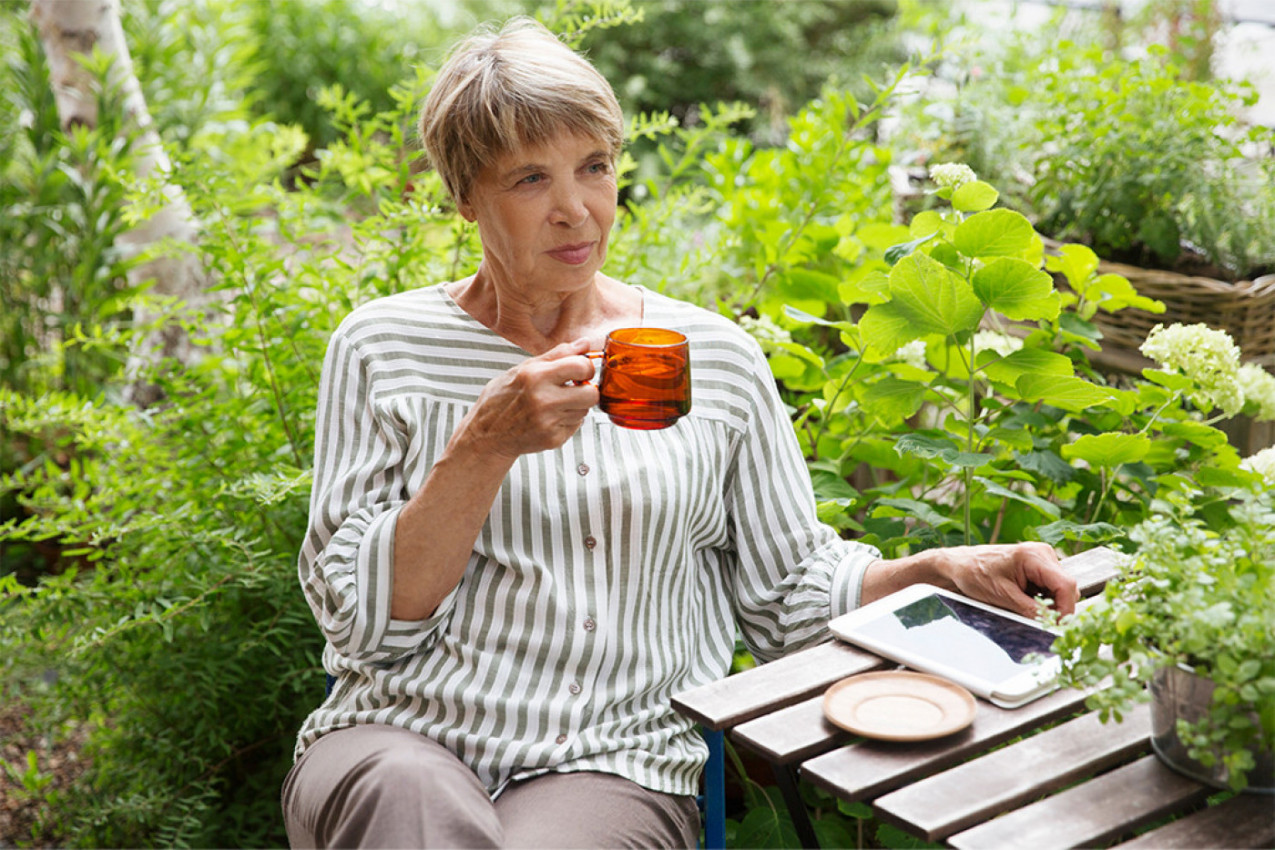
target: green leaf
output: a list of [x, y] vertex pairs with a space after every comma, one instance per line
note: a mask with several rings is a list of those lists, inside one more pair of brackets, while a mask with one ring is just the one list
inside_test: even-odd
[[1092, 350], [1096, 350], [1100, 348], [1099, 342], [1103, 336], [1101, 332], [1093, 322], [1087, 320], [1072, 312], [1062, 312], [1058, 319], [1059, 328], [1062, 332], [1063, 340], [1081, 345]]
[[1064, 458], [1085, 460], [1092, 465], [1110, 469], [1126, 464], [1142, 460], [1151, 448], [1151, 441], [1147, 436], [1140, 434], [1105, 433], [1082, 435], [1074, 443], [1062, 447], [1061, 453]]
[[963, 213], [979, 213], [996, 205], [996, 200], [1002, 195], [993, 186], [986, 184], [981, 180], [974, 180], [956, 187], [956, 191], [952, 192], [951, 208]]
[[977, 212], [989, 209], [995, 204], [999, 196], [999, 192], [991, 185], [981, 181], [971, 181], [960, 186], [953, 192], [950, 201], [953, 209], [963, 212]]
[[994, 459], [991, 454], [963, 452], [953, 440], [932, 433], [926, 434], [911, 432], [900, 436], [895, 443], [895, 450], [901, 455], [912, 455], [925, 459], [938, 458], [958, 467], [976, 467], [984, 465]]
[[985, 437], [1018, 451], [1029, 451], [1034, 445], [1031, 433], [1022, 429], [995, 427]]
[[1215, 449], [1228, 444], [1228, 438], [1226, 433], [1215, 427], [1199, 422], [1184, 420], [1165, 423], [1161, 429], [1162, 434], [1169, 436], [1183, 439], [1203, 448], [1210, 449]]
[[1075, 540], [1083, 542], [1102, 543], [1117, 539], [1124, 533], [1118, 526], [1103, 522], [1084, 524], [1068, 520], [1060, 520], [1046, 525], [1037, 527], [1034, 531], [1040, 540], [1054, 546], [1065, 540]]
[[787, 298], [793, 299], [835, 302], [838, 298], [839, 279], [826, 273], [804, 268], [791, 268], [784, 271], [776, 282], [776, 291]]
[[964, 276], [966, 272], [966, 262], [960, 253], [950, 242], [940, 241], [928, 251], [929, 256], [957, 274]]
[[1033, 494], [1018, 492], [983, 477], [977, 477], [976, 480], [983, 484], [988, 493], [1025, 504], [1030, 506], [1046, 516], [1055, 519], [1059, 518], [1061, 512], [1059, 507], [1047, 500]]
[[830, 321], [790, 305], [784, 305], [784, 312], [786, 316], [802, 324], [814, 324], [846, 331], [852, 330], [856, 327], [853, 322], [845, 321]]
[[957, 248], [966, 256], [977, 257], [1010, 257], [1024, 254], [1032, 249], [1033, 241], [1038, 239], [1030, 222], [1019, 213], [1004, 209], [996, 209], [975, 214], [957, 226], [953, 240]]
[[914, 327], [900, 308], [893, 302], [871, 305], [861, 319], [858, 326], [866, 345], [886, 354], [891, 354], [907, 343], [917, 338]]
[[847, 500], [854, 501], [858, 499], [861, 494], [843, 477], [835, 471], [812, 468], [810, 473], [814, 492], [820, 500]]
[[915, 326], [916, 332], [912, 338], [930, 334], [945, 336], [976, 329], [985, 309], [967, 282], [925, 254], [913, 254], [903, 259], [892, 269], [889, 278], [892, 301], [902, 316]]
[[1072, 289], [1083, 295], [1085, 282], [1098, 268], [1099, 258], [1089, 247], [1079, 244], [1066, 244], [1059, 247], [1059, 255], [1046, 257], [1046, 268], [1050, 271], [1062, 273]]
[[1044, 349], [1034, 348], [1022, 348], [1005, 357], [988, 364], [982, 370], [990, 380], [1016, 387], [1018, 379], [1026, 375], [1068, 377], [1074, 376], [1074, 367], [1072, 361], [1064, 355]]
[[890, 425], [899, 423], [914, 415], [921, 407], [925, 392], [925, 385], [889, 376], [873, 384], [866, 389], [861, 400], [865, 409], [880, 420], [883, 424]]
[[776, 349], [784, 351], [816, 367], [821, 368], [824, 366], [824, 361], [821, 355], [801, 343], [795, 342], [777, 342], [773, 344]]
[[1110, 403], [1116, 398], [1114, 393], [1080, 378], [1033, 374], [1020, 377], [1016, 384], [1019, 394], [1024, 400], [1039, 401], [1074, 412], [1081, 412], [1093, 407]]
[[957, 526], [956, 521], [940, 513], [927, 503], [912, 499], [887, 497], [874, 500], [873, 516], [878, 518], [884, 516], [893, 516], [889, 511], [900, 511], [905, 515], [913, 517], [936, 529]]
[[1016, 455], [1019, 467], [1058, 483], [1065, 483], [1075, 477], [1077, 471], [1053, 451], [1039, 450]]
[[1195, 389], [1195, 380], [1180, 374], [1156, 369], [1147, 368], [1142, 370], [1142, 375], [1149, 381], [1175, 392], [1184, 392]]
[[1223, 488], [1228, 487], [1258, 489], [1263, 485], [1263, 479], [1257, 474], [1238, 469], [1229, 469], [1212, 466], [1203, 466], [1195, 472], [1196, 481], [1200, 486]]
[[1009, 257], [1000, 257], [975, 272], [972, 282], [974, 293], [988, 307], [1013, 320], [1026, 321], [1057, 318], [1061, 308], [1061, 298], [1053, 287], [1053, 280], [1048, 273], [1022, 260]]
[[937, 233], [937, 231], [910, 241], [892, 246], [885, 251], [884, 258], [887, 263], [892, 266], [896, 265], [899, 261], [908, 256], [912, 255], [917, 248], [934, 238]]
[[1101, 309], [1112, 312], [1131, 307], [1158, 314], [1165, 312], [1165, 305], [1160, 301], [1139, 295], [1127, 278], [1117, 274], [1104, 274], [1098, 276], [1083, 294], [1086, 299], [1097, 302]]
[[911, 235], [906, 226], [881, 222], [870, 222], [863, 225], [854, 230], [854, 235], [868, 247], [883, 252], [902, 240], [907, 240]]
[[847, 304], [863, 303], [868, 304], [880, 304], [889, 300], [889, 281], [886, 274], [878, 270], [873, 270], [859, 276], [853, 275], [840, 283], [838, 287], [838, 295], [842, 303]]

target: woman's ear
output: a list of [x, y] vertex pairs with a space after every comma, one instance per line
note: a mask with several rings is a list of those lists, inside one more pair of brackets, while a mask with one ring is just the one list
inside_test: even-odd
[[472, 223], [476, 220], [472, 205], [466, 200], [457, 200], [457, 209], [460, 214], [467, 222]]

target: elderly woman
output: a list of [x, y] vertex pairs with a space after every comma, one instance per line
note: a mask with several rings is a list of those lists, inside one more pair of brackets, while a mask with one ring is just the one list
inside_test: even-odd
[[[1045, 588], [1063, 612], [1071, 611], [1076, 591], [1047, 546], [949, 548], [889, 562], [870, 546], [844, 540], [818, 520], [803, 458], [762, 354], [749, 337], [721, 316], [602, 274], [617, 203], [616, 165], [624, 127], [610, 86], [589, 64], [537, 24], [519, 19], [498, 32], [483, 31], [464, 42], [445, 63], [423, 107], [420, 128], [426, 150], [465, 219], [479, 228], [483, 254], [474, 276], [384, 298], [357, 308], [333, 335], [321, 379], [310, 525], [298, 565], [304, 591], [327, 641], [323, 662], [337, 682], [328, 700], [305, 721], [282, 799], [293, 846], [695, 846], [700, 825], [693, 797], [707, 752], [692, 723], [670, 709], [670, 695], [726, 676], [738, 633], [762, 661], [826, 639], [828, 619], [909, 583], [925, 580], [1030, 614], [1029, 585]], [[599, 412], [589, 351], [600, 348], [608, 331], [630, 325], [676, 328], [690, 339], [695, 407], [673, 427], [650, 432], [619, 428]]]

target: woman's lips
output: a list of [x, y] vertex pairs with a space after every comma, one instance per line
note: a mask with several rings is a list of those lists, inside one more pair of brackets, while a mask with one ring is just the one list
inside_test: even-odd
[[548, 251], [549, 255], [560, 261], [570, 265], [579, 265], [585, 263], [593, 253], [594, 242], [588, 242], [561, 246]]

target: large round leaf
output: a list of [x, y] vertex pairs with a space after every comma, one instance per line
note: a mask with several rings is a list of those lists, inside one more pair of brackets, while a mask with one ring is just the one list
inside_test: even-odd
[[1087, 461], [1090, 465], [1109, 469], [1142, 460], [1151, 448], [1151, 440], [1142, 434], [1103, 433], [1082, 435], [1074, 443], [1061, 447], [1061, 455], [1069, 460], [1080, 459]]

